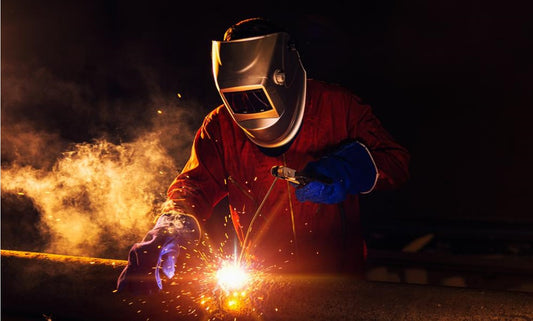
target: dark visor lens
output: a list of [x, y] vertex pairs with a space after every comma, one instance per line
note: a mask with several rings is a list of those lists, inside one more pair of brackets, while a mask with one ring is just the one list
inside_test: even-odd
[[227, 101], [234, 113], [246, 114], [264, 112], [273, 109], [268, 100], [266, 95], [262, 89], [256, 89], [252, 90], [235, 92], [225, 92], [223, 93]]

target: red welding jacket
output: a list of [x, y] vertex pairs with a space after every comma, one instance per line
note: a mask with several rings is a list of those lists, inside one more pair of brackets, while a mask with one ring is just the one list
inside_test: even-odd
[[[370, 150], [378, 169], [379, 177], [374, 189], [386, 189], [395, 188], [408, 179], [409, 155], [407, 150], [395, 141], [372, 112], [370, 106], [362, 104], [359, 98], [342, 87], [314, 80], [308, 80], [306, 104], [302, 127], [289, 149], [282, 155], [275, 157], [267, 156], [254, 144], [250, 141], [232, 119], [223, 105], [212, 111], [205, 119], [195, 137], [190, 158], [181, 174], [177, 176], [168, 191], [168, 198], [178, 206], [195, 215], [200, 222], [208, 221], [216, 204], [227, 196], [233, 225], [242, 244], [252, 219], [274, 179], [270, 169], [277, 164], [300, 170], [309, 162], [315, 160], [348, 139], [354, 139], [364, 144]], [[264, 268], [285, 272], [332, 273], [349, 273], [362, 276], [365, 256], [365, 248], [360, 224], [359, 195], [352, 195], [340, 206], [301, 202], [296, 199], [293, 186], [282, 180], [278, 180], [254, 222], [248, 239], [249, 251]]]

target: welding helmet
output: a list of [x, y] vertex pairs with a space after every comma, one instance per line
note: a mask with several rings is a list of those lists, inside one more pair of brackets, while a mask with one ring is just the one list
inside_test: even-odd
[[262, 148], [275, 148], [284, 146], [295, 137], [301, 125], [304, 111], [306, 91], [306, 74], [297, 51], [288, 33], [284, 32], [269, 33], [269, 34], [226, 41], [212, 41], [212, 64], [215, 83], [225, 106], [233, 119], [251, 141]]

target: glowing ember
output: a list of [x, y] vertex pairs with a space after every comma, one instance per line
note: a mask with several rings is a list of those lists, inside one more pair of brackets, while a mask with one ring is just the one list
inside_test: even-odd
[[229, 263], [225, 262], [221, 268], [217, 271], [216, 276], [218, 283], [220, 287], [227, 291], [234, 290], [238, 290], [243, 288], [247, 284], [249, 280], [249, 276], [246, 270], [242, 267], [235, 263]]

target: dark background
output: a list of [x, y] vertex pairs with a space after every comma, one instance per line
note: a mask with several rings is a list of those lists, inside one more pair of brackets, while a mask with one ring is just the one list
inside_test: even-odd
[[[533, 183], [533, 136], [531, 114], [533, 103], [532, 24], [530, 2], [457, 0], [447, 1], [365, 1], [344, 3], [333, 1], [292, 5], [282, 2], [262, 1], [252, 6], [251, 2], [113, 1], [38, 1], [3, 0], [2, 5], [2, 163], [7, 164], [15, 159], [8, 143], [14, 124], [22, 122], [45, 132], [53, 131], [60, 143], [81, 142], [103, 136], [115, 142], [126, 142], [134, 137], [137, 130], [146, 126], [154, 107], [154, 95], [163, 101], [194, 101], [196, 108], [187, 120], [192, 129], [198, 127], [204, 115], [221, 102], [212, 79], [210, 58], [211, 40], [220, 40], [226, 28], [239, 20], [254, 16], [264, 16], [284, 24], [293, 34], [309, 77], [345, 85], [370, 105], [384, 125], [399, 142], [408, 148], [412, 156], [410, 181], [398, 191], [371, 194], [363, 198], [364, 220], [369, 227], [390, 223], [398, 229], [412, 227], [416, 224], [437, 227], [452, 225], [474, 235], [481, 231], [489, 235], [503, 229], [508, 233], [531, 236]], [[26, 162], [44, 166], [41, 159]]]
[[[331, 1], [318, 5], [292, 6], [274, 2], [252, 9], [240, 2], [190, 3], [171, 1], [4, 1], [2, 8], [2, 122], [29, 119], [37, 126], [58, 130], [62, 139], [74, 141], [86, 141], [104, 133], [127, 141], [134, 126], [141, 126], [151, 106], [141, 104], [154, 94], [143, 70], [149, 70], [151, 84], [159, 87], [158, 95], [174, 98], [178, 91], [186, 98], [200, 100], [203, 114], [220, 103], [211, 75], [210, 54], [211, 40], [220, 39], [227, 26], [246, 17], [262, 15], [277, 20], [293, 32], [309, 76], [347, 86], [373, 107], [385, 126], [412, 154], [412, 179], [404, 189], [396, 193], [400, 203], [380, 214], [384, 215], [473, 219], [533, 221], [530, 199], [533, 195], [531, 114], [533, 90], [533, 65], [531, 61], [531, 6], [511, 2], [481, 1], [447, 1], [439, 4], [427, 1], [404, 1], [354, 2], [349, 5]], [[69, 101], [72, 95], [66, 88], [62, 99], [49, 93], [48, 101], [37, 101], [28, 95], [11, 104], [10, 80], [21, 75], [30, 76], [40, 69], [50, 72], [54, 81], [77, 84], [83, 90], [82, 101]], [[46, 86], [34, 90], [47, 93]], [[58, 84], [48, 83], [55, 90]], [[11, 133], [2, 131], [3, 138]]]

